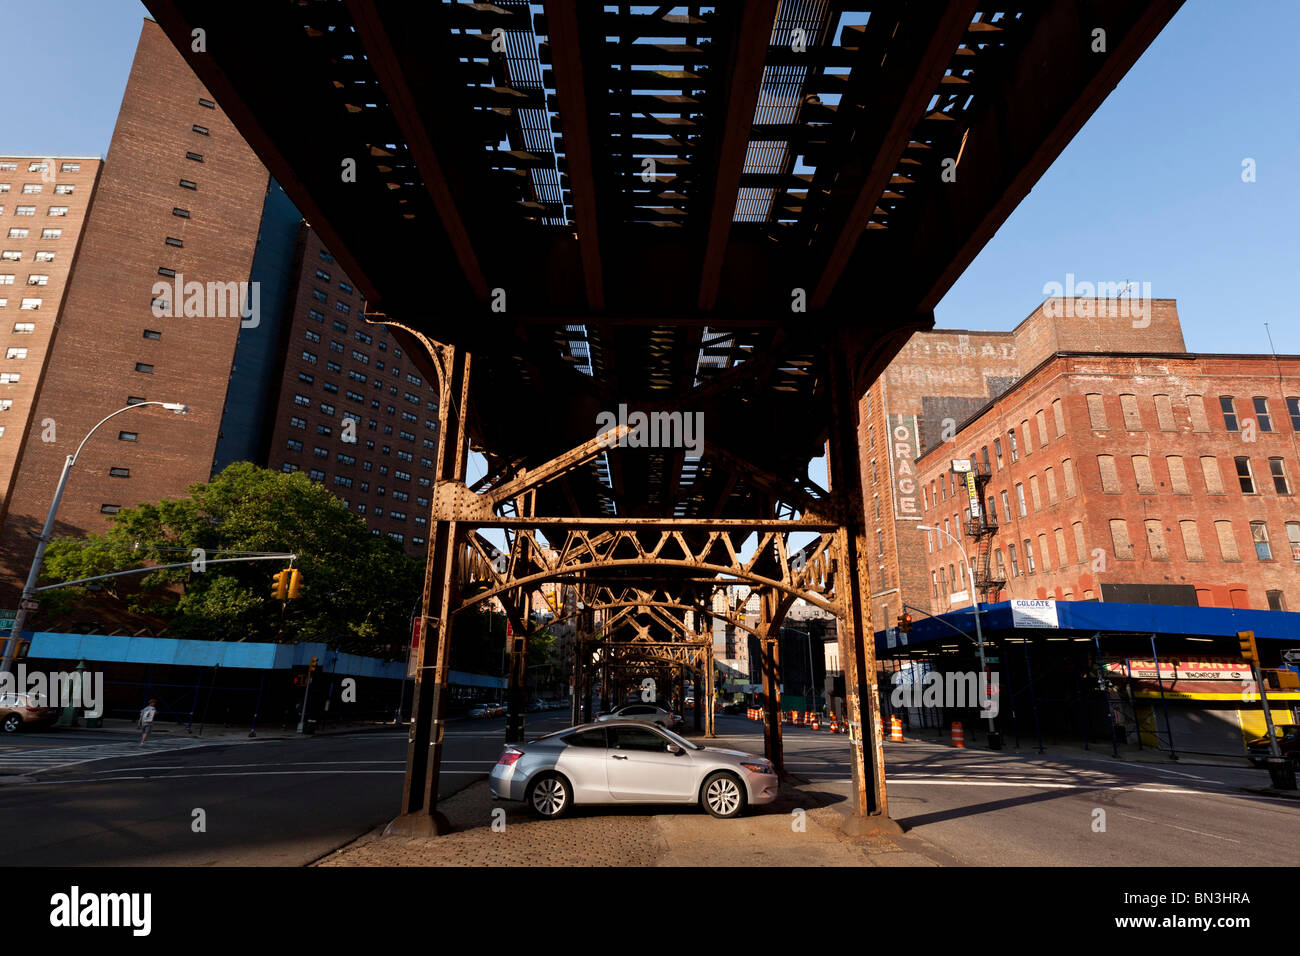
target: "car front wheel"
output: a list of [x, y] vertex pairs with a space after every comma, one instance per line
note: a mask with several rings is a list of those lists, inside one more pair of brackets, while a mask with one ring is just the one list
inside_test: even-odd
[[726, 772], [718, 772], [711, 775], [706, 779], [702, 789], [701, 804], [710, 815], [724, 819], [736, 817], [744, 810], [746, 801], [744, 787], [736, 777]]
[[22, 719], [17, 713], [11, 713], [5, 716], [1, 725], [5, 733], [13, 733], [18, 731], [22, 725]]
[[542, 819], [556, 819], [564, 815], [572, 805], [572, 792], [568, 780], [556, 773], [543, 773], [530, 785], [527, 800], [529, 807], [535, 815]]

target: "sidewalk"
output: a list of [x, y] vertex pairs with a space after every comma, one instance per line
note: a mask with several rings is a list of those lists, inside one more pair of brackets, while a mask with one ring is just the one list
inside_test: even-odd
[[857, 838], [844, 835], [842, 799], [794, 779], [783, 785], [777, 801], [733, 820], [715, 819], [697, 807], [664, 808], [577, 807], [570, 816], [554, 821], [536, 820], [522, 804], [493, 802], [485, 780], [474, 784], [438, 805], [455, 829], [440, 837], [384, 836], [382, 827], [315, 863], [320, 866], [935, 866], [944, 858], [918, 838], [874, 834]]
[[[1117, 758], [1110, 745], [1104, 741], [1094, 741], [1085, 749], [1081, 740], [1077, 742], [1044, 741], [1043, 752], [1039, 752], [1036, 738], [1022, 735], [1019, 747], [1015, 746], [1015, 737], [1004, 735], [1002, 748], [998, 751], [992, 751], [982, 741], [986, 740], [985, 732], [968, 730], [965, 749], [979, 752], [1000, 752], [1022, 756], [1045, 757], [1057, 755], [1173, 766], [1211, 766], [1238, 769], [1253, 769], [1244, 754], [1240, 757], [1199, 754], [1185, 754], [1179, 751], [1177, 760], [1172, 760], [1168, 751], [1144, 747], [1140, 749], [1135, 744], [1119, 745]], [[922, 735], [904, 732], [905, 741], [933, 744], [952, 747], [950, 734], [946, 732], [940, 737], [927, 729]]]
[[[196, 722], [188, 732], [185, 724], [172, 721], [155, 721], [151, 733], [151, 739], [159, 736], [212, 740], [227, 738], [247, 738], [251, 735], [249, 726], [202, 725]], [[139, 730], [134, 718], [104, 718], [102, 727], [94, 728], [85, 726], [85, 718], [80, 718], [77, 727], [51, 727], [41, 733], [56, 734], [71, 730], [80, 733], [139, 736]], [[345, 722], [316, 727], [315, 736], [373, 731], [406, 729], [407, 724], [397, 725], [388, 722]], [[296, 732], [296, 725], [282, 730], [279, 724], [257, 725], [255, 739], [291, 739], [303, 736]]]

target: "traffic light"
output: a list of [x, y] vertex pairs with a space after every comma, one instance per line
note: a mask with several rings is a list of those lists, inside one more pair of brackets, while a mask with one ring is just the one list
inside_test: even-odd
[[1253, 631], [1241, 631], [1237, 633], [1242, 656], [1245, 661], [1251, 664], [1257, 664], [1259, 661], [1256, 644], [1255, 635]]
[[287, 598], [291, 600], [301, 598], [302, 573], [296, 569], [291, 569], [287, 572], [289, 576], [288, 579]]
[[898, 614], [896, 625], [899, 633], [910, 634], [912, 630], [912, 619], [909, 613]]
[[273, 576], [272, 597], [276, 600], [284, 601], [287, 597], [289, 576], [290, 572], [286, 569], [278, 572]]
[[309, 674], [314, 672], [318, 665], [318, 657], [312, 657], [309, 664], [308, 671]]

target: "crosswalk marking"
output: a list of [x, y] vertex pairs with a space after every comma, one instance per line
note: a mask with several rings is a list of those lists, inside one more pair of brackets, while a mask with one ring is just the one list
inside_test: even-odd
[[[119, 743], [93, 744], [78, 746], [45, 748], [40, 750], [0, 747], [0, 772], [13, 773], [28, 773], [46, 771], [104, 759], [185, 750], [212, 745], [219, 741], [186, 739], [148, 741], [142, 748], [138, 739]], [[223, 744], [232, 742], [223, 740]]]

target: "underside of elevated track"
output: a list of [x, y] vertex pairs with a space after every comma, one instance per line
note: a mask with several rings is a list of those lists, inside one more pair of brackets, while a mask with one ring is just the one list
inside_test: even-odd
[[[1026, 0], [1020, 3], [792, 0], [649, 6], [558, 1], [475, 4], [381, 0], [145, 0], [146, 6], [368, 300], [368, 320], [388, 323], [440, 384], [440, 427], [414, 709], [402, 814], [435, 830], [449, 654], [458, 614], [497, 599], [513, 620], [510, 737], [522, 735], [530, 604], [541, 584], [556, 585], [575, 621], [575, 702], [597, 673], [605, 693], [651, 676], [695, 679], [697, 712], [711, 731], [715, 593], [733, 584], [759, 600], [767, 755], [781, 765], [779, 624], [798, 598], [838, 615], [858, 815], [887, 815], [857, 429], [859, 397], [915, 330], [931, 328], [935, 305], [1179, 8], [1180, 0]], [[664, 442], [634, 427], [638, 410], [677, 427]], [[485, 456], [486, 475], [467, 483], [469, 452]], [[826, 456], [825, 488], [809, 478], [809, 462]]]

